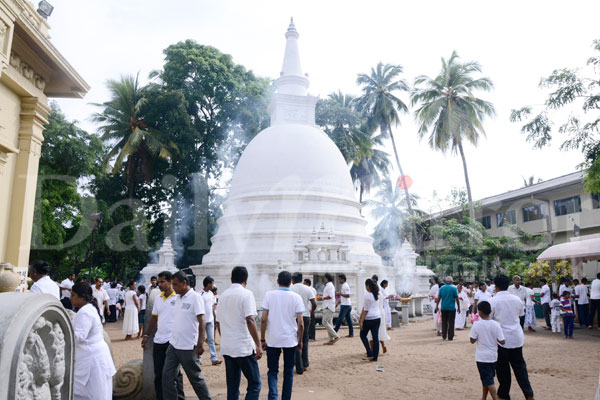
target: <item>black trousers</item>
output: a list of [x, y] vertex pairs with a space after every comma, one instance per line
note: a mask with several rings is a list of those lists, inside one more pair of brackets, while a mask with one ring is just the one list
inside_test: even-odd
[[453, 340], [454, 336], [455, 320], [456, 314], [456, 310], [441, 310], [442, 328], [442, 335], [443, 339]]
[[[164, 344], [153, 344], [153, 350], [154, 376], [154, 381], [156, 396], [156, 400], [163, 400], [162, 383], [162, 375], [163, 369], [165, 362], [166, 356], [166, 352], [169, 346], [168, 342]], [[176, 380], [177, 388], [178, 400], [185, 400], [185, 397], [183, 387], [183, 377], [180, 371]]]
[[524, 326], [525, 317], [524, 315], [519, 317], [520, 321], [520, 325], [522, 329]]
[[72, 310], [73, 310], [73, 307], [71, 301], [69, 297], [65, 297], [60, 300], [63, 305], [65, 309]]
[[551, 311], [550, 304], [548, 303], [544, 303], [543, 306], [543, 313], [547, 328], [551, 328]]
[[302, 350], [296, 350], [296, 370], [297, 374], [302, 374], [304, 371], [304, 369], [309, 367], [308, 349], [309, 347], [309, 331], [310, 317], [303, 316], [304, 329], [303, 333], [302, 342]]
[[600, 299], [591, 299], [590, 302], [590, 310], [589, 321], [589, 325], [593, 327], [594, 322], [595, 314], [597, 314], [597, 324], [600, 329]]
[[499, 384], [497, 393], [499, 398], [510, 400], [511, 376], [511, 367], [525, 398], [533, 397], [533, 391], [528, 378], [527, 366], [522, 354], [522, 347], [512, 349], [508, 349], [498, 346], [498, 358], [496, 366], [496, 370]]
[[313, 317], [310, 318], [310, 323], [308, 329], [309, 340], [315, 340], [316, 336], [316, 320], [313, 315]]

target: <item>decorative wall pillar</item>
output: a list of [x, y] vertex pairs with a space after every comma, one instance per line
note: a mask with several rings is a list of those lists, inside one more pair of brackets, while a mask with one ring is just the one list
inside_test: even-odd
[[26, 268], [29, 263], [29, 257], [38, 173], [39, 161], [41, 154], [41, 146], [44, 139], [42, 133], [47, 122], [46, 118], [50, 111], [44, 99], [33, 97], [24, 97], [21, 104], [20, 125], [18, 140], [19, 152], [16, 158], [14, 182], [12, 195], [7, 252], [7, 261], [21, 269]]
[[0, 326], [0, 399], [25, 399], [54, 400], [71, 399], [73, 395], [74, 353], [74, 338], [72, 326], [69, 316], [60, 302], [50, 295], [27, 293], [0, 293], [0, 321], [4, 321]]

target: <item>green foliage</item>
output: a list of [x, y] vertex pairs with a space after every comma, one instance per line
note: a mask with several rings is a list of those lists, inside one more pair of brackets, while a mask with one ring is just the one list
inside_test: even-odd
[[[587, 60], [588, 70], [592, 70], [591, 77], [584, 76], [583, 70], [564, 68], [554, 70], [551, 75], [541, 80], [539, 86], [543, 89], [551, 90], [542, 108], [535, 112], [531, 106], [527, 106], [512, 110], [510, 117], [511, 122], [524, 122], [520, 130], [536, 148], [542, 148], [546, 146], [552, 141], [554, 132], [554, 124], [553, 119], [557, 110], [566, 109], [570, 111], [566, 121], [562, 121], [558, 126], [558, 133], [565, 138], [561, 146], [563, 150], [574, 149], [579, 149], [583, 152], [584, 160], [581, 166], [585, 171], [584, 186], [590, 193], [600, 193], [600, 112], [600, 74], [597, 67], [600, 66], [600, 56], [593, 56]], [[594, 40], [593, 45], [594, 50], [600, 53], [600, 40]]]
[[[550, 262], [546, 261], [537, 261], [531, 263], [528, 269], [525, 270], [525, 276], [534, 281], [539, 282], [540, 278], [545, 278], [548, 283], [552, 281], [551, 267]], [[557, 281], [564, 277], [569, 279], [572, 275], [572, 267], [569, 261], [564, 260], [555, 262], [556, 279]]]

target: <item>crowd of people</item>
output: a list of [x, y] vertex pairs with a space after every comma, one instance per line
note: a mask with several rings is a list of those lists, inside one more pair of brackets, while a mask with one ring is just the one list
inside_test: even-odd
[[[148, 289], [132, 280], [125, 286], [122, 281], [96, 278], [92, 284], [71, 274], [58, 285], [49, 277], [50, 267], [46, 262], [36, 262], [30, 268], [29, 275], [33, 281], [31, 292], [51, 294], [61, 301], [65, 308], [76, 311], [73, 321], [76, 342], [74, 391], [76, 399], [110, 399], [112, 395], [112, 379], [115, 369], [108, 347], [103, 339], [103, 325], [122, 318], [125, 340], [142, 337], [141, 346], [146, 348], [152, 339], [156, 399], [184, 399], [182, 368], [199, 399], [211, 399], [210, 390], [202, 375], [201, 362], [207, 343], [212, 365], [224, 364], [228, 399], [238, 399], [242, 373], [247, 380], [246, 399], [258, 399], [263, 386], [257, 360], [267, 355], [268, 399], [291, 399], [294, 375], [301, 375], [310, 368], [309, 342], [315, 339], [315, 317], [317, 293], [311, 281], [298, 272], [281, 271], [277, 278], [277, 289], [264, 294], [261, 310], [257, 309], [254, 294], [247, 289], [248, 271], [241, 265], [232, 269], [230, 287], [218, 296], [213, 277], [206, 276], [196, 291], [190, 284], [189, 277], [182, 272], [172, 273], [165, 271], [152, 278]], [[574, 287], [564, 278], [554, 294], [543, 278], [538, 301], [530, 283], [522, 284], [519, 276], [513, 277], [512, 284], [507, 276], [499, 275], [492, 281], [465, 284], [462, 280], [455, 286], [452, 277], [446, 277], [443, 283], [435, 281], [429, 294], [434, 312], [434, 328], [443, 340], [453, 341], [456, 330], [464, 329], [471, 320], [470, 341], [477, 344], [476, 361], [483, 388], [483, 398], [508, 399], [511, 383], [511, 369], [526, 399], [534, 399], [523, 354], [524, 329], [535, 333], [536, 323], [534, 304], [541, 304], [547, 329], [560, 333], [562, 321], [565, 338], [572, 338], [575, 315], [582, 327], [592, 328], [595, 314], [600, 314], [600, 273], [588, 288], [587, 280], [575, 281]], [[387, 282], [375, 276], [366, 280], [362, 309], [358, 310], [360, 338], [365, 350], [364, 361], [377, 362], [381, 351], [386, 353], [391, 323]], [[338, 274], [339, 292], [335, 290], [333, 274], [325, 274], [322, 301], [322, 323], [328, 334], [326, 345], [334, 345], [340, 341], [339, 329], [344, 322], [348, 325], [348, 337], [354, 337], [351, 291], [344, 274]], [[149, 294], [154, 290], [160, 291], [155, 295], [147, 330], [143, 331], [145, 310]], [[279, 365], [283, 354], [281, 395], [278, 390]], [[215, 335], [220, 333], [220, 361], [216, 349]], [[337, 323], [333, 324], [333, 313], [340, 306]], [[496, 375], [499, 383], [497, 392], [494, 383]]]
[[[600, 331], [600, 272], [588, 288], [587, 279], [573, 281], [574, 287], [568, 278], [562, 278], [556, 292], [552, 292], [545, 279], [540, 279], [541, 287], [538, 301], [529, 281], [522, 285], [520, 276], [514, 276], [511, 285], [508, 277], [499, 274], [493, 281], [466, 284], [461, 280], [455, 287], [452, 276], [447, 276], [442, 284], [436, 278], [430, 290], [429, 296], [434, 313], [434, 329], [443, 340], [453, 341], [456, 329], [464, 329], [467, 325], [467, 314], [472, 322], [470, 333], [470, 341], [477, 344], [476, 361], [483, 387], [482, 399], [486, 400], [488, 394], [494, 399], [509, 399], [511, 380], [511, 368], [526, 399], [533, 399], [533, 391], [529, 381], [526, 364], [522, 352], [525, 328], [530, 332], [536, 332], [535, 304], [541, 305], [546, 325], [544, 329], [560, 334], [562, 321], [565, 339], [572, 339], [575, 318], [576, 314], [581, 327], [591, 329], [596, 313]], [[494, 381], [497, 374], [499, 386], [496, 392]]]

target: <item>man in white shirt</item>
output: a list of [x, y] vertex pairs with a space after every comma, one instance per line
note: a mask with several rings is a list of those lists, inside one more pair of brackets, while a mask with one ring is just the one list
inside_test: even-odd
[[30, 293], [36, 293], [49, 294], [53, 296], [58, 300], [60, 300], [60, 292], [59, 287], [48, 275], [50, 271], [50, 267], [48, 263], [44, 261], [38, 261], [29, 267], [29, 276], [34, 282], [30, 289]]
[[232, 269], [231, 278], [232, 285], [219, 296], [219, 302], [217, 308], [217, 318], [221, 331], [221, 354], [225, 360], [227, 391], [227, 399], [238, 399], [242, 372], [248, 381], [248, 385], [245, 398], [249, 400], [258, 400], [261, 388], [260, 372], [257, 361], [262, 357], [262, 353], [256, 321], [257, 310], [253, 293], [246, 288], [248, 277], [248, 270], [242, 266], [237, 266]]
[[[526, 299], [528, 295], [527, 289], [521, 284], [521, 280], [520, 276], [516, 275], [513, 278], [513, 284], [508, 288], [508, 292], [513, 295], [520, 299], [524, 310], [526, 303]], [[525, 317], [524, 313], [520, 317], [520, 325], [523, 329]]]
[[543, 329], [550, 330], [551, 328], [551, 310], [550, 306], [551, 296], [551, 291], [548, 285], [546, 279], [542, 278], [540, 281], [542, 285], [540, 293], [540, 298], [543, 310], [544, 318], [547, 325]]
[[489, 279], [485, 281], [487, 286], [487, 290], [488, 294], [492, 297], [496, 295], [495, 284]]
[[104, 282], [102, 288], [108, 291], [109, 288], [110, 290], [110, 278], [111, 277], [107, 276], [104, 278]]
[[[261, 346], [267, 353], [269, 399], [278, 399], [277, 377], [279, 368], [279, 361], [282, 351], [284, 360], [283, 380], [281, 400], [290, 400], [292, 395], [293, 377], [293, 371], [295, 362], [296, 348], [302, 349], [302, 339], [304, 327], [303, 316], [305, 308], [301, 297], [290, 290], [292, 275], [287, 271], [281, 271], [277, 278], [278, 289], [266, 292], [262, 305], [263, 311], [261, 323]], [[268, 341], [265, 341], [265, 335], [268, 331]]]
[[492, 308], [492, 312], [490, 318], [500, 323], [505, 337], [505, 344], [498, 347], [498, 359], [496, 369], [499, 385], [497, 393], [499, 398], [506, 399], [510, 399], [511, 374], [511, 366], [520, 387], [526, 399], [533, 400], [533, 391], [529, 382], [526, 364], [523, 358], [522, 349], [524, 342], [524, 334], [520, 323], [520, 319], [524, 314], [524, 307], [519, 298], [511, 294], [507, 291], [509, 284], [509, 279], [504, 275], [499, 275], [494, 280], [496, 288], [496, 295], [489, 300]]
[[333, 282], [333, 276], [327, 272], [325, 275], [325, 285], [322, 298], [323, 300], [322, 322], [327, 331], [329, 339], [327, 344], [331, 345], [335, 344], [339, 340], [339, 336], [335, 330], [333, 324], [333, 318], [336, 306], [335, 293], [335, 288]]
[[177, 400], [176, 378], [181, 364], [198, 398], [202, 400], [211, 400], [207, 384], [201, 373], [200, 356], [204, 353], [205, 327], [204, 317], [205, 309], [201, 295], [195, 292], [189, 285], [188, 277], [181, 270], [173, 275], [172, 286], [177, 295], [175, 305], [170, 343], [167, 352], [162, 376], [163, 386], [163, 400]]
[[341, 285], [340, 294], [340, 310], [335, 327], [335, 332], [338, 332], [341, 325], [345, 320], [348, 327], [348, 335], [345, 337], [353, 337], [353, 324], [351, 316], [352, 307], [351, 294], [350, 288], [348, 284], [346, 279], [346, 275], [342, 273], [343, 274], [339, 274], [338, 279]]
[[[158, 287], [161, 291], [160, 295], [155, 297], [152, 312], [152, 316], [147, 331], [142, 340], [142, 348], [146, 349], [146, 345], [148, 338], [154, 334], [152, 350], [152, 354], [154, 367], [154, 381], [156, 400], [163, 400], [162, 385], [162, 377], [167, 351], [171, 337], [176, 299], [176, 294], [172, 287], [172, 274], [168, 271], [163, 271], [158, 276]], [[178, 400], [185, 400], [185, 396], [183, 388], [183, 375], [179, 372], [175, 380]], [[110, 290], [116, 290], [116, 283], [113, 282], [114, 288]]]
[[103, 281], [101, 277], [97, 277], [95, 281], [95, 285], [92, 289], [92, 296], [96, 299], [98, 307], [100, 311], [100, 315], [102, 323], [105, 323], [105, 315], [110, 317], [110, 311], [108, 303], [109, 297], [106, 291], [103, 287]]
[[[308, 328], [306, 327], [304, 328], [309, 330], [308, 331], [309, 341], [315, 341], [316, 337], [316, 321], [314, 315], [314, 311], [316, 307], [315, 308], [310, 310], [311, 314], [310, 324]], [[316, 299], [317, 292], [315, 288], [312, 286], [312, 282], [310, 278], [305, 278], [303, 282], [305, 286], [309, 287], [313, 293]]]
[[305, 330], [304, 328], [302, 339], [302, 349], [296, 351], [296, 373], [301, 374], [309, 368], [309, 356], [308, 349], [309, 337], [308, 326], [310, 325], [311, 315], [314, 317], [314, 311], [316, 308], [316, 297], [311, 289], [303, 284], [302, 273], [297, 272], [292, 275], [292, 285], [291, 290], [302, 298], [305, 310], [302, 317]]
[[577, 301], [577, 313], [579, 321], [581, 327], [589, 327], [589, 298], [587, 285], [588, 281], [585, 277], [581, 279], [581, 283], [576, 279], [573, 281], [575, 285], [574, 290], [574, 296]]
[[70, 273], [67, 278], [62, 281], [59, 286], [60, 291], [61, 295], [61, 302], [66, 309], [70, 310], [74, 309], [70, 300], [71, 291], [74, 284], [74, 280], [76, 275], [74, 273]]
[[595, 316], [597, 313], [597, 318], [598, 328], [600, 331], [600, 273], [598, 273], [597, 278], [592, 281], [590, 288], [590, 310], [589, 329], [592, 329]]
[[212, 365], [219, 365], [223, 362], [218, 359], [215, 344], [215, 326], [214, 313], [215, 297], [212, 290], [214, 286], [214, 279], [208, 275], [203, 281], [203, 290], [201, 291], [201, 295], [204, 302], [205, 310], [205, 326], [208, 344]]
[[439, 281], [437, 277], [433, 277], [433, 284], [430, 289], [429, 294], [429, 298], [432, 311], [433, 315], [434, 329], [439, 334], [437, 335], [441, 335], [440, 328], [438, 325], [437, 317], [435, 312], [434, 311], [436, 308], [436, 300], [438, 296], [439, 290]]

